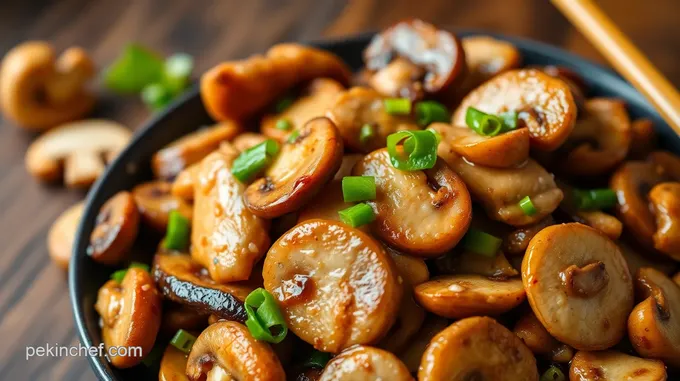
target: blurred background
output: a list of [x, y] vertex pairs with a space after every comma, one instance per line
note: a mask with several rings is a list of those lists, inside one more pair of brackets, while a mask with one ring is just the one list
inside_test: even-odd
[[[471, 28], [531, 38], [562, 47], [590, 59], [604, 63], [603, 59], [546, 0], [248, 0], [1, 0], [0, 5], [0, 53], [4, 54], [19, 42], [37, 39], [52, 42], [58, 52], [73, 45], [85, 47], [99, 67], [104, 67], [118, 56], [128, 43], [136, 42], [167, 55], [178, 52], [188, 53], [194, 57], [196, 76], [222, 60], [249, 56], [279, 41], [309, 40], [344, 36], [385, 27], [403, 18], [416, 17], [443, 26], [461, 29]], [[68, 297], [66, 274], [49, 260], [46, 245], [46, 235], [54, 219], [68, 206], [83, 198], [86, 193], [66, 189], [62, 186], [39, 185], [24, 169], [24, 153], [35, 135], [17, 128], [5, 120], [0, 120], [0, 338], [0, 378], [8, 380], [94, 380], [86, 358], [35, 357], [27, 361], [24, 348], [46, 344], [78, 345]], [[680, 48], [680, 0], [598, 0], [599, 5], [632, 39], [676, 86], [680, 86], [680, 66], [676, 63]], [[123, 97], [101, 92], [93, 115], [118, 121], [133, 129], [138, 128], [151, 114], [137, 96]]]

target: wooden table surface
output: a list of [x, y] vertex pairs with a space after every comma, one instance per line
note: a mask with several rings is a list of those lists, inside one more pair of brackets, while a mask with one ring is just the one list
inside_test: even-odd
[[[349, 2], [337, 0], [94, 0], [16, 1], [0, 1], [0, 53], [4, 53], [19, 42], [31, 39], [44, 39], [53, 42], [59, 50], [72, 45], [79, 45], [89, 50], [98, 64], [102, 66], [114, 59], [127, 42], [136, 41], [165, 53], [186, 52], [196, 57], [197, 73], [223, 60], [262, 51], [275, 42], [345, 35], [384, 27], [402, 18], [417, 17], [442, 25], [450, 25], [459, 28], [475, 28], [533, 38], [560, 46], [594, 60], [603, 61], [595, 51], [546, 0], [358, 0]], [[78, 345], [72, 318], [65, 274], [49, 261], [46, 246], [46, 234], [51, 224], [63, 209], [84, 197], [84, 193], [67, 190], [59, 186], [44, 186], [35, 182], [24, 169], [24, 153], [33, 136], [16, 128], [6, 121], [0, 121], [0, 298], [0, 378], [8, 380], [90, 380], [95, 378], [85, 357], [36, 357], [26, 360], [26, 347], [49, 344]], [[680, 66], [676, 62], [680, 50], [680, 3], [676, 0], [599, 0], [602, 7], [676, 85], [680, 85]], [[123, 98], [102, 94], [96, 116], [117, 120], [136, 129], [149, 115], [136, 98]]]

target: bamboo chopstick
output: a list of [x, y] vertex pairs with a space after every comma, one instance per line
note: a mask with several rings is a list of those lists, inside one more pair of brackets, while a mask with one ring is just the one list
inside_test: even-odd
[[608, 60], [613, 67], [639, 90], [656, 109], [675, 132], [680, 136], [680, 94], [673, 86], [629, 39], [598, 7], [592, 0], [550, 0], [565, 16]]

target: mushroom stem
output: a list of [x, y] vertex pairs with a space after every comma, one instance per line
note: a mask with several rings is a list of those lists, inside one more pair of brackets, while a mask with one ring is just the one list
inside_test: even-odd
[[609, 278], [605, 268], [605, 264], [599, 260], [582, 267], [572, 265], [563, 271], [559, 275], [566, 290], [569, 295], [587, 298], [595, 295], [607, 285]]

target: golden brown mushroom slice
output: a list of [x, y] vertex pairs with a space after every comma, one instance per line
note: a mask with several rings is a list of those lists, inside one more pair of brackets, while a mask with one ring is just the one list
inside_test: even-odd
[[[481, 203], [490, 218], [514, 226], [525, 226], [537, 223], [552, 213], [559, 205], [563, 197], [563, 193], [556, 185], [553, 176], [535, 161], [529, 158], [524, 165], [513, 168], [492, 168], [472, 164], [453, 152], [448, 144], [443, 141], [439, 144], [438, 154], [463, 180], [472, 197]], [[520, 201], [528, 195], [537, 211], [532, 215], [527, 215], [519, 205]]]
[[415, 381], [404, 364], [394, 354], [384, 350], [368, 346], [359, 345], [348, 349], [333, 358], [325, 367], [318, 381], [352, 381], [375, 380], [406, 381]]
[[[414, 99], [425, 94], [445, 94], [457, 83], [461, 80], [466, 69], [465, 53], [460, 41], [454, 34], [417, 19], [413, 19], [396, 23], [375, 36], [363, 53], [367, 69], [380, 75], [380, 71], [387, 70], [393, 75], [393, 86], [380, 86], [378, 90], [389, 91], [388, 96], [410, 97]], [[411, 79], [410, 83], [403, 83], [404, 69], [394, 70], [389, 64], [399, 59], [406, 60], [415, 66], [409, 70]]]
[[261, 110], [290, 89], [299, 84], [316, 78], [327, 77], [346, 85], [350, 82], [351, 71], [340, 58], [329, 52], [320, 49], [294, 44], [278, 44], [269, 49], [265, 56], [253, 56], [246, 60], [227, 62], [217, 65], [201, 76], [201, 97], [208, 112], [215, 120], [244, 120]]
[[547, 356], [552, 361], [560, 363], [568, 363], [574, 357], [574, 350], [570, 346], [561, 343], [551, 336], [531, 310], [523, 314], [514, 326], [513, 331], [535, 355]]
[[525, 127], [490, 137], [480, 135], [470, 128], [463, 126], [453, 126], [443, 123], [434, 123], [428, 127], [437, 132], [450, 143], [452, 149], [458, 154], [464, 157], [469, 161], [478, 165], [497, 168], [508, 168], [518, 166], [524, 163], [529, 158], [530, 139], [529, 130]]
[[521, 66], [522, 56], [518, 49], [511, 43], [488, 36], [471, 36], [462, 38], [462, 46], [464, 51], [467, 64], [467, 72], [460, 93], [465, 94], [484, 82], [501, 73], [512, 69], [516, 69]]
[[266, 342], [258, 341], [253, 337], [245, 326], [239, 323], [225, 321], [213, 324], [204, 330], [198, 337], [192, 348], [187, 361], [186, 373], [190, 381], [207, 380], [241, 380], [264, 381], [286, 381], [285, 373], [281, 364], [273, 350]]
[[[388, 135], [403, 130], [416, 130], [421, 129], [410, 115], [397, 115], [388, 113], [385, 109], [384, 104], [385, 97], [373, 89], [361, 87], [354, 87], [339, 95], [329, 110], [327, 115], [336, 125], [343, 139], [346, 146], [354, 151], [366, 153], [386, 146], [386, 139]], [[370, 126], [372, 134], [362, 140], [361, 130], [366, 126]]]
[[600, 175], [608, 172], [622, 162], [627, 155], [632, 140], [631, 123], [623, 100], [612, 98], [593, 98], [586, 101], [584, 112], [576, 122], [573, 130], [565, 142], [563, 147], [567, 154], [559, 159], [559, 166], [562, 171], [571, 175], [580, 176], [591, 176]]
[[557, 184], [564, 194], [564, 198], [560, 205], [560, 209], [570, 216], [573, 221], [581, 223], [592, 227], [602, 232], [614, 241], [619, 238], [623, 229], [623, 224], [618, 218], [600, 210], [583, 210], [578, 208], [575, 198], [574, 188], [564, 182], [557, 180]]
[[283, 235], [270, 249], [264, 261], [263, 275], [265, 288], [277, 298], [290, 330], [299, 337], [321, 351], [336, 353], [355, 344], [374, 344], [383, 337], [395, 320], [402, 295], [402, 286], [393, 263], [380, 244], [364, 233], [338, 222], [323, 220], [308, 220], [298, 225]]
[[84, 211], [84, 202], [82, 201], [73, 205], [60, 214], [50, 228], [47, 239], [48, 252], [52, 261], [64, 270], [68, 270], [69, 265], [76, 233]]
[[680, 261], [680, 183], [676, 182], [665, 182], [657, 185], [653, 187], [648, 196], [651, 206], [656, 218], [656, 231], [653, 236], [654, 246], [656, 249], [677, 261]]
[[335, 125], [328, 118], [322, 117], [310, 120], [299, 131], [299, 136], [294, 140], [283, 144], [278, 155], [264, 173], [263, 177], [259, 178], [249, 185], [244, 194], [244, 202], [248, 209], [253, 213], [261, 217], [271, 219], [297, 210], [316, 194], [333, 176], [339, 167], [341, 162], [343, 151], [342, 140]]
[[539, 232], [548, 226], [554, 225], [555, 221], [551, 215], [548, 216], [534, 224], [516, 229], [506, 235], [503, 241], [503, 251], [507, 253], [511, 256], [523, 256], [532, 238]]
[[453, 323], [433, 338], [423, 356], [418, 374], [418, 381], [438, 381], [442, 380], [461, 381], [473, 380], [486, 381], [538, 381], [538, 373], [535, 358], [529, 349], [523, 344], [521, 340], [505, 327], [489, 317], [470, 317]]
[[680, 367], [680, 286], [675, 283], [666, 275], [652, 268], [640, 268], [636, 276], [636, 286], [644, 300], [635, 306], [628, 319], [628, 335], [633, 346], [638, 353], [644, 357], [658, 359], [673, 367]]
[[643, 160], [653, 151], [657, 149], [658, 145], [658, 137], [652, 121], [646, 118], [643, 118], [632, 121], [631, 126], [631, 144], [629, 148], [629, 158], [637, 160]]
[[551, 335], [560, 341], [580, 350], [599, 350], [608, 348], [619, 342], [625, 332], [626, 320], [633, 306], [633, 295], [632, 280], [625, 260], [616, 244], [599, 231], [578, 223], [570, 223], [550, 226], [539, 232], [531, 241], [522, 262], [522, 278], [529, 302], [535, 314]]
[[247, 187], [239, 182], [231, 173], [232, 164], [239, 153], [229, 145], [225, 143], [220, 150], [214, 152], [202, 161], [196, 177], [197, 183], [195, 187], [194, 214], [192, 221], [192, 257], [209, 271], [211, 277], [218, 283], [225, 283], [249, 279], [254, 264], [263, 257], [270, 243], [268, 232], [269, 222], [253, 214], [245, 205], [244, 196]]
[[647, 161], [653, 164], [655, 171], [667, 179], [671, 179], [674, 181], [680, 181], [680, 156], [674, 154], [670, 152], [658, 150], [653, 152], [648, 155]]
[[[299, 211], [298, 216], [297, 223], [312, 219], [322, 219], [342, 222], [339, 216], [338, 212], [354, 205], [354, 203], [345, 202], [343, 196], [341, 181], [334, 180], [330, 182], [312, 199]], [[370, 225], [363, 225], [356, 228], [365, 232], [370, 232]]]
[[496, 280], [477, 275], [449, 275], [434, 278], [415, 287], [415, 297], [418, 303], [428, 311], [444, 317], [456, 319], [480, 315], [499, 315], [513, 309], [524, 301], [526, 296], [520, 279]]
[[95, 307], [101, 318], [102, 338], [107, 349], [112, 347], [125, 348], [141, 347], [141, 355], [132, 351], [126, 355], [114, 355], [109, 351], [109, 360], [114, 367], [121, 368], [127, 368], [139, 364], [152, 349], [160, 326], [161, 318], [161, 297], [157, 290], [152, 277], [145, 270], [138, 268], [129, 268], [126, 273], [121, 283], [111, 280], [104, 284], [99, 290]]
[[446, 328], [451, 323], [446, 319], [429, 313], [424, 322], [416, 334], [409, 342], [408, 346], [397, 353], [399, 357], [413, 375], [417, 373], [424, 353], [433, 337]]
[[531, 146], [544, 151], [552, 151], [558, 148], [568, 137], [573, 129], [577, 114], [577, 107], [569, 87], [564, 81], [550, 76], [541, 71], [533, 69], [510, 70], [498, 75], [480, 86], [465, 97], [453, 115], [452, 124], [458, 126], [465, 126], [465, 117], [468, 107], [473, 107], [481, 111], [492, 114], [498, 114], [503, 112], [514, 111], [518, 113], [519, 127], [527, 127], [531, 135]]
[[96, 219], [95, 225], [90, 236], [90, 243], [87, 250], [88, 255], [97, 262], [109, 265], [114, 265], [119, 263], [125, 259], [137, 236], [139, 224], [139, 212], [132, 196], [128, 191], [120, 191], [112, 197], [101, 207]]
[[459, 253], [454, 252], [450, 253], [443, 257], [436, 259], [435, 264], [436, 268], [443, 274], [459, 275], [472, 274], [498, 279], [506, 279], [512, 277], [518, 276], [519, 272], [510, 264], [503, 252], [499, 251], [494, 257], [483, 256], [469, 251], [464, 251]]
[[187, 354], [174, 347], [173, 345], [169, 344], [166, 348], [163, 354], [160, 365], [158, 377], [158, 381], [188, 381], [189, 379], [186, 374]]
[[667, 377], [666, 369], [663, 362], [654, 360], [644, 359], [619, 352], [609, 350], [595, 352], [579, 351], [576, 355], [571, 363], [569, 374], [570, 380], [589, 381], [617, 381], [621, 380], [634, 381], [665, 381]]
[[[260, 125], [261, 133], [266, 136], [284, 142], [292, 131], [301, 129], [308, 121], [318, 117], [323, 117], [329, 109], [334, 103], [339, 94], [345, 90], [344, 86], [332, 79], [326, 78], [318, 78], [311, 81], [302, 91], [296, 100], [289, 106], [277, 113], [263, 116]], [[280, 128], [279, 121], [283, 121], [287, 122], [287, 129]]]
[[376, 185], [376, 199], [365, 202], [376, 212], [376, 219], [372, 224], [372, 229], [381, 239], [397, 249], [421, 257], [432, 257], [441, 255], [455, 246], [467, 231], [470, 223], [472, 212], [470, 197], [465, 185], [459, 176], [448, 167], [443, 161], [439, 160], [433, 168], [422, 171], [404, 171], [396, 169], [391, 163], [388, 151], [383, 148], [367, 155], [354, 166], [353, 174], [357, 176], [374, 176]]
[[188, 255], [174, 254], [157, 254], [154, 259], [153, 270], [154, 279], [164, 297], [169, 300], [189, 307], [201, 313], [210, 313], [229, 320], [246, 321], [246, 314], [243, 302], [249, 293], [259, 286], [255, 281], [239, 282], [227, 284], [220, 284], [214, 281], [203, 267]]
[[97, 73], [94, 64], [85, 51], [78, 47], [72, 47], [66, 50], [57, 58], [54, 50], [49, 43], [41, 41], [28, 41], [13, 48], [7, 52], [0, 65], [0, 105], [4, 117], [22, 127], [31, 130], [43, 130], [64, 123], [82, 118], [91, 110], [95, 102], [93, 94], [87, 90], [86, 83]]
[[152, 169], [156, 177], [165, 180], [172, 180], [184, 169], [193, 164], [198, 162], [212, 152], [217, 149], [222, 142], [231, 140], [235, 137], [243, 130], [243, 126], [239, 123], [234, 121], [224, 121], [213, 126], [203, 128], [182, 137], [163, 148], [154, 154], [151, 161]]
[[176, 210], [183, 216], [191, 221], [193, 211], [192, 207], [183, 199], [175, 196], [171, 194], [171, 184], [164, 181], [152, 181], [135, 186], [131, 192], [143, 221], [158, 231], [164, 232], [167, 228], [170, 212]]
[[418, 100], [425, 97], [425, 92], [421, 80], [426, 75], [426, 70], [406, 59], [398, 57], [390, 62], [384, 67], [373, 74], [369, 70], [365, 71], [367, 85], [374, 89], [384, 96], [392, 97], [407, 98], [413, 100]]

